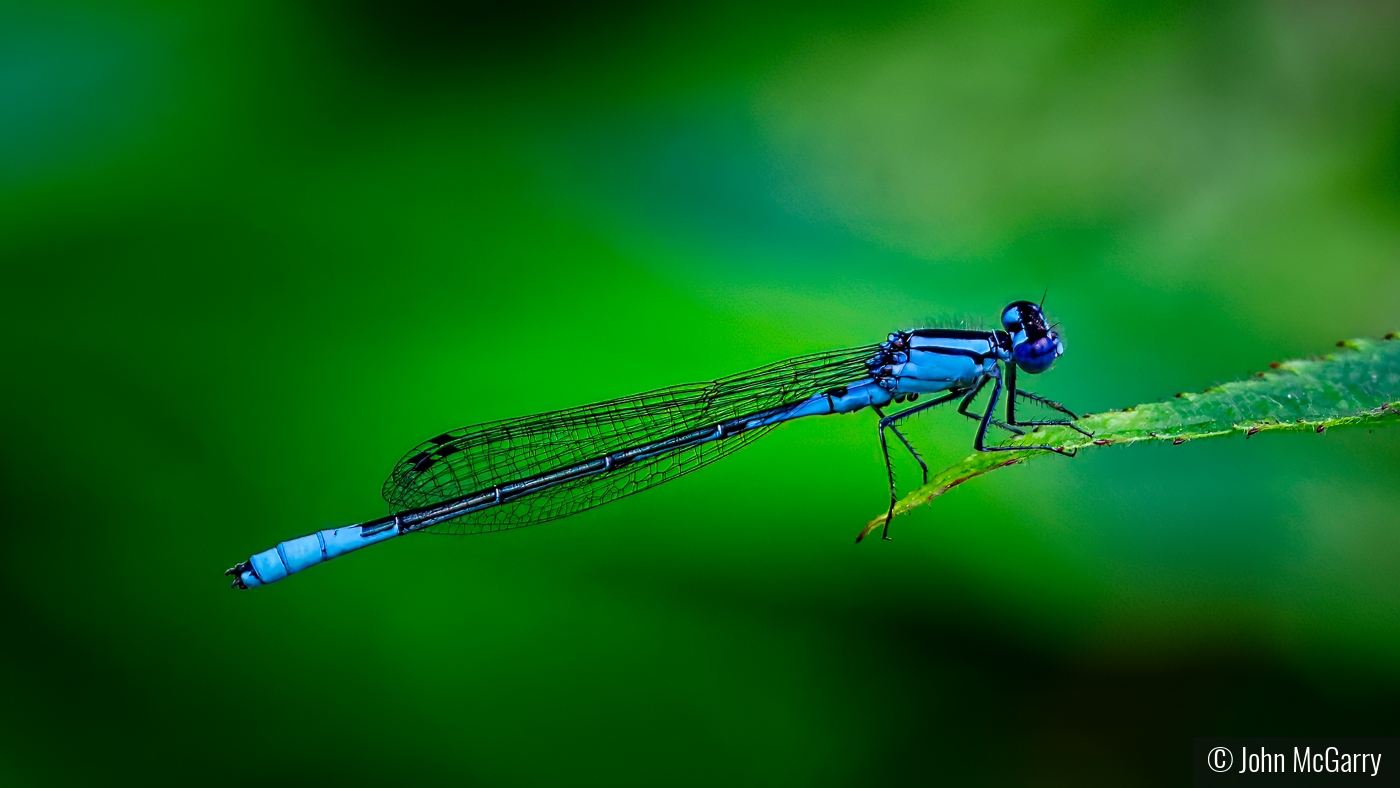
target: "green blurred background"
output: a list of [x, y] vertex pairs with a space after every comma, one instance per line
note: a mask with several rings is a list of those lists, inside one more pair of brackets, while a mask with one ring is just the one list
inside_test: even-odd
[[[379, 483], [407, 447], [448, 428], [708, 379], [804, 352], [866, 343], [927, 320], [994, 320], [1003, 303], [1043, 292], [1070, 352], [1034, 389], [1091, 413], [1236, 379], [1276, 359], [1324, 352], [1335, 339], [1400, 329], [1400, 6], [1393, 3], [886, 4], [876, 12], [829, 4], [514, 8], [366, 1], [5, 5], [0, 11], [0, 338], [6, 545], [0, 552], [0, 784], [869, 784], [947, 779], [954, 784], [1172, 784], [1188, 780], [1193, 735], [1395, 734], [1400, 688], [1400, 429], [1106, 450], [999, 472], [895, 523], [896, 542], [851, 542], [883, 504], [883, 473], [870, 414], [797, 423], [684, 481], [548, 526], [477, 538], [400, 539], [255, 592], [231, 593], [221, 570], [287, 537], [383, 514]], [[911, 430], [936, 463], [967, 454], [972, 425], [940, 412]]]

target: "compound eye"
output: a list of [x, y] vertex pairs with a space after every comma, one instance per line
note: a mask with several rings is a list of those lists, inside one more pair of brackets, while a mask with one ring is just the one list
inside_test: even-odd
[[1036, 374], [1047, 371], [1062, 352], [1062, 345], [1055, 336], [1051, 335], [1039, 338], [1033, 341], [1018, 344], [1013, 351], [1015, 363], [1021, 369], [1032, 374]]
[[1002, 318], [1003, 325], [1006, 331], [1013, 334], [1018, 332], [1022, 329], [1022, 324], [1020, 310], [1014, 306], [1004, 311]]

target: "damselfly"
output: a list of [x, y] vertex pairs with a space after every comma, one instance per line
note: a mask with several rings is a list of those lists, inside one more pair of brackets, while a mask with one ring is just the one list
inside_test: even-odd
[[[989, 426], [1022, 435], [1022, 427], [1063, 424], [1088, 435], [1068, 420], [1017, 420], [1016, 398], [1035, 401], [1076, 419], [1076, 415], [1057, 403], [1017, 388], [1017, 369], [1036, 375], [1049, 369], [1065, 348], [1037, 303], [1018, 301], [1007, 306], [1000, 319], [1005, 330], [920, 329], [891, 333], [883, 343], [798, 357], [707, 383], [682, 385], [592, 405], [450, 430], [417, 446], [397, 463], [381, 491], [393, 514], [364, 523], [322, 531], [284, 542], [228, 570], [236, 589], [265, 585], [333, 557], [416, 530], [456, 534], [504, 530], [565, 517], [675, 479], [743, 447], [781, 423], [809, 416], [849, 413], [869, 408], [879, 417], [878, 432], [889, 481], [889, 503], [883, 535], [886, 539], [897, 496], [886, 435], [891, 432], [918, 461], [927, 483], [928, 467], [898, 426], [901, 419], [961, 397], [958, 413], [979, 422], [973, 443], [978, 452], [1043, 450], [1071, 456], [1075, 453], [1052, 445], [988, 446], [985, 442]], [[1002, 366], [1008, 392], [1004, 422], [993, 417], [1003, 387]], [[968, 410], [988, 383], [992, 391], [980, 415]], [[917, 401], [921, 395], [937, 395], [887, 416], [885, 407]]]

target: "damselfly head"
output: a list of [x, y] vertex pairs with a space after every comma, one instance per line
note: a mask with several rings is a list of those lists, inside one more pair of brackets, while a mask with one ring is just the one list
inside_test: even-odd
[[1018, 301], [1006, 306], [1002, 316], [1003, 326], [1011, 338], [1014, 362], [1018, 368], [1032, 374], [1037, 374], [1048, 370], [1064, 351], [1064, 346], [1057, 333], [1047, 324], [1043, 311], [1038, 304], [1027, 301]]

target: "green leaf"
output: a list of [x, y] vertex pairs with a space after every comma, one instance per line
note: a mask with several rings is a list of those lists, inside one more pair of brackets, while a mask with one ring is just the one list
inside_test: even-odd
[[[1269, 371], [1245, 380], [1220, 385], [1199, 394], [1180, 393], [1173, 399], [1080, 418], [1078, 425], [1095, 434], [1091, 439], [1065, 427], [1046, 427], [1008, 440], [1000, 445], [1048, 444], [1070, 450], [1153, 441], [1180, 442], [1238, 434], [1248, 437], [1267, 431], [1311, 431], [1319, 433], [1332, 428], [1400, 422], [1400, 343], [1392, 333], [1381, 341], [1360, 339], [1336, 343], [1341, 350], [1331, 356], [1272, 364]], [[896, 516], [928, 503], [960, 484], [984, 473], [1051, 454], [1043, 451], [979, 452], [930, 476], [928, 483], [906, 495], [893, 509]], [[857, 542], [886, 522], [883, 512], [867, 524], [857, 537]]]

